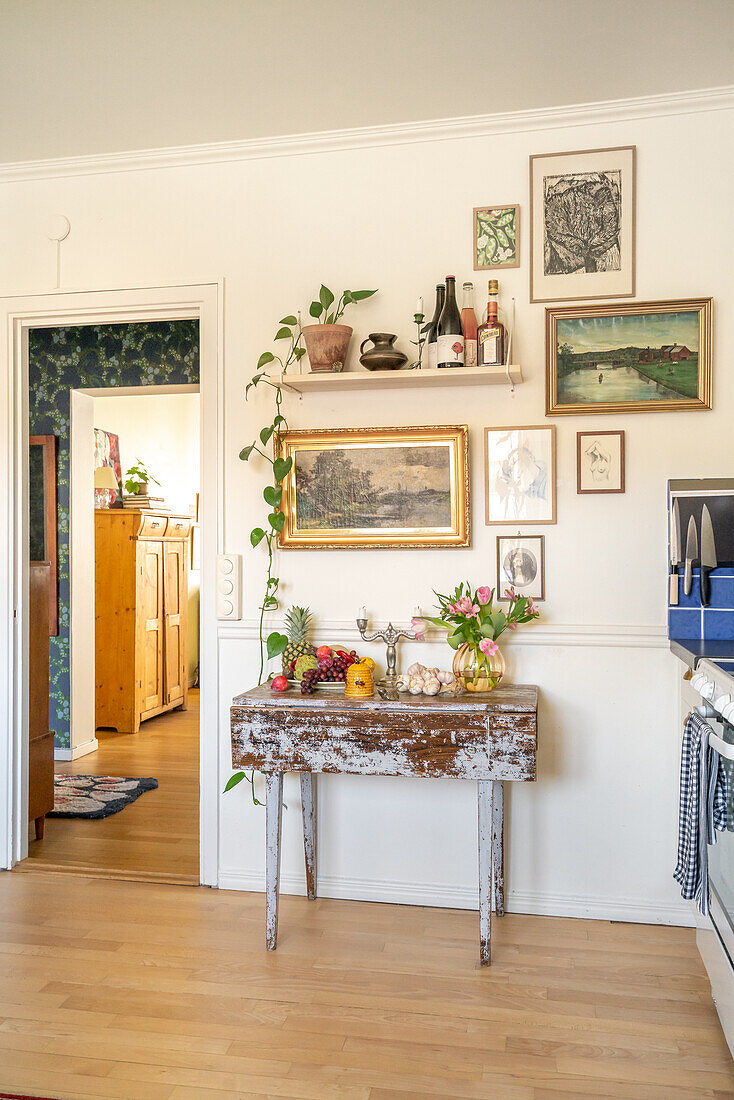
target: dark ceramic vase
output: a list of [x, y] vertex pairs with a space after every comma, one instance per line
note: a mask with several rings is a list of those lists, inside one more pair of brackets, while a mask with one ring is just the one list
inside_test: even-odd
[[[407, 362], [407, 355], [392, 346], [397, 338], [395, 334], [379, 333], [372, 333], [362, 343], [360, 349], [360, 361], [366, 369], [375, 371], [382, 370], [394, 370], [401, 369]], [[369, 351], [365, 351], [365, 345], [371, 341], [374, 345]]]

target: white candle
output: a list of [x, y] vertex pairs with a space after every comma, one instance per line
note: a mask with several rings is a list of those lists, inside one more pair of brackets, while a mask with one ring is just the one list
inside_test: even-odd
[[358, 619], [363, 620], [367, 620], [367, 614], [366, 609], [363, 605], [358, 612]]
[[421, 295], [417, 301], [415, 312], [417, 314], [423, 315], [423, 299]]
[[414, 614], [413, 612], [415, 618], [421, 618], [422, 616], [422, 611], [420, 605], [417, 605], [414, 610]]

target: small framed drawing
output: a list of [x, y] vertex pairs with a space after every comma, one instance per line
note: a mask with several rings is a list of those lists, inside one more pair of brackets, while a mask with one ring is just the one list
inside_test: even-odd
[[530, 301], [535, 302], [630, 297], [635, 294], [635, 146], [621, 147], [530, 156]]
[[520, 205], [515, 204], [498, 206], [473, 208], [473, 265], [475, 271], [514, 268], [519, 267], [520, 244], [519, 240], [520, 220]]
[[586, 431], [577, 433], [577, 494], [602, 493], [613, 493], [617, 494], [625, 492], [625, 432], [621, 430], [596, 432]]
[[555, 425], [485, 428], [485, 524], [556, 524], [555, 461]]
[[544, 601], [545, 594], [544, 535], [525, 536], [518, 534], [514, 536], [498, 536], [496, 540], [497, 550], [497, 591], [499, 599], [505, 598], [504, 593], [511, 588], [519, 595], [529, 597], [537, 601]]

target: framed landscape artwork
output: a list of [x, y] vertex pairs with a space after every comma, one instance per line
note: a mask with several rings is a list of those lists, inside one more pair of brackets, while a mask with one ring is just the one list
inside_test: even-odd
[[520, 218], [520, 205], [514, 204], [489, 207], [474, 208], [473, 215], [473, 265], [475, 271], [515, 268], [520, 265], [520, 244], [519, 240]]
[[519, 534], [515, 536], [498, 536], [496, 541], [497, 547], [497, 591], [499, 599], [506, 598], [504, 594], [509, 589], [513, 590], [519, 595], [529, 597], [537, 601], [544, 601], [545, 594], [544, 536], [524, 536]]
[[485, 429], [485, 521], [487, 525], [500, 524], [554, 524], [556, 520], [555, 481], [555, 426], [543, 425]]
[[546, 309], [546, 415], [577, 414], [711, 408], [712, 382], [712, 299], [706, 298]]
[[621, 147], [530, 156], [530, 302], [630, 297], [635, 293], [635, 146]]
[[618, 493], [625, 493], [625, 468], [624, 431], [605, 431], [599, 432], [586, 431], [577, 433], [577, 494]]
[[470, 542], [470, 518], [467, 426], [455, 426], [299, 431], [286, 432], [280, 437], [279, 456], [293, 461], [284, 485], [282, 506], [285, 516], [279, 544], [285, 548], [384, 548], [403, 549], [468, 546]]

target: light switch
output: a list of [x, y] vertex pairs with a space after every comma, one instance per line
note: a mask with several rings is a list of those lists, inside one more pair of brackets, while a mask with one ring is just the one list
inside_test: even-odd
[[242, 616], [241, 569], [241, 555], [236, 554], [218, 555], [217, 566], [217, 619], [222, 620], [240, 620]]

